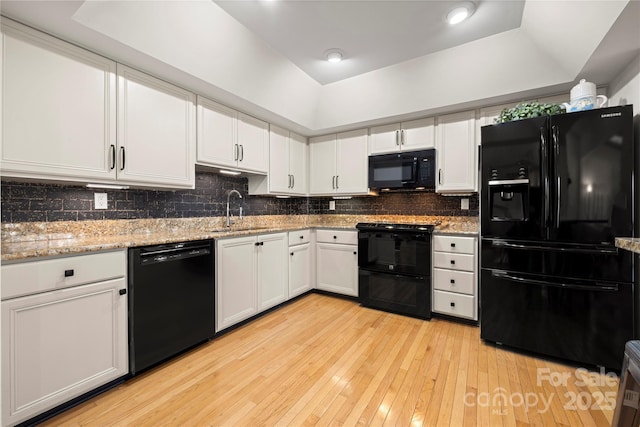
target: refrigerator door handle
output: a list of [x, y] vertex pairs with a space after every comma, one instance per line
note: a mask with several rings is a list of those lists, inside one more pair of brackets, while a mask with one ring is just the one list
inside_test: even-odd
[[494, 247], [517, 249], [534, 250], [552, 251], [578, 253], [593, 254], [618, 254], [618, 248], [614, 247], [606, 248], [601, 247], [597, 248], [586, 248], [564, 247], [558, 247], [539, 245], [522, 244], [514, 243], [499, 240], [495, 240], [490, 243]]
[[553, 125], [552, 128], [553, 153], [554, 161], [554, 178], [556, 182], [556, 198], [555, 227], [558, 228], [560, 227], [560, 214], [561, 192], [561, 178], [558, 172], [558, 158], [560, 154], [559, 139], [559, 134], [557, 125]]
[[508, 273], [504, 271], [491, 270], [492, 277], [503, 279], [519, 283], [530, 284], [535, 285], [556, 287], [570, 290], [591, 291], [613, 292], [617, 292], [619, 289], [618, 285], [609, 285], [611, 284], [603, 285], [602, 284], [596, 285], [584, 285], [572, 283], [552, 282], [522, 277]]
[[542, 169], [544, 201], [543, 212], [542, 226], [546, 228], [548, 227], [550, 211], [549, 183], [548, 169], [548, 142], [546, 136], [546, 131], [545, 127], [540, 127], [540, 136], [542, 155]]

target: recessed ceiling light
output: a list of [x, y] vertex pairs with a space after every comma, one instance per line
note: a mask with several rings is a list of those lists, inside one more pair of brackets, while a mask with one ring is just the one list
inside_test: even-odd
[[446, 21], [451, 25], [455, 25], [467, 19], [472, 15], [475, 10], [474, 4], [469, 2], [470, 3], [463, 3], [457, 6], [449, 12], [446, 16]]
[[328, 62], [335, 63], [337, 63], [343, 60], [344, 56], [344, 54], [341, 50], [336, 48], [331, 48], [333, 49], [330, 49], [325, 52], [325, 56]]

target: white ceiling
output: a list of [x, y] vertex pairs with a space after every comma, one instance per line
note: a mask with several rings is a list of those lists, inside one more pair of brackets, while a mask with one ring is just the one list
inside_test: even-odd
[[[464, 2], [459, 0], [408, 1], [404, 0], [312, 1], [217, 0], [217, 4], [239, 22], [295, 64], [303, 71], [321, 84], [325, 84], [351, 77], [519, 27], [525, 0], [497, 1], [475, 0], [475, 13], [465, 22], [452, 26], [445, 21], [446, 14]], [[334, 64], [326, 62], [324, 53], [330, 48], [338, 48], [344, 52], [346, 58], [340, 63]]]
[[[267, 4], [239, 0], [232, 7], [263, 9], [271, 6], [270, 13], [248, 11], [247, 16], [259, 15], [263, 23], [245, 25], [226, 11], [232, 6], [223, 3], [224, 9], [210, 0], [92, 0], [0, 1], [0, 11], [4, 15], [154, 75], [242, 111], [308, 136], [444, 113], [566, 92], [582, 77], [605, 86], [640, 54], [640, 0], [531, 0], [524, 1], [481, 0], [473, 18], [452, 29], [429, 19], [441, 19], [441, 14], [433, 11], [422, 17], [418, 12], [444, 6], [441, 2], [427, 1], [350, 2], [309, 0], [296, 2], [282, 0]], [[304, 69], [328, 47], [344, 48], [348, 60], [340, 64], [356, 75], [324, 75]], [[487, 17], [486, 26], [478, 24], [486, 11], [503, 8], [498, 17]], [[319, 13], [332, 16], [334, 8], [345, 10], [331, 25]], [[409, 36], [408, 42], [384, 43], [391, 38]], [[277, 30], [268, 36], [259, 32], [269, 28]], [[397, 22], [415, 17], [414, 25]], [[380, 14], [390, 22], [380, 23]], [[367, 10], [358, 12], [364, 3]]]

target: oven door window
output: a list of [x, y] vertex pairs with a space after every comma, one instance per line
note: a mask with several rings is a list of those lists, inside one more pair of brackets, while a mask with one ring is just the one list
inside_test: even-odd
[[390, 273], [416, 275], [429, 275], [431, 265], [430, 260], [430, 249], [427, 237], [410, 234], [369, 232], [371, 233], [361, 233], [360, 257], [359, 262], [361, 268]]
[[393, 158], [385, 159], [373, 159], [370, 170], [370, 185], [374, 187], [402, 187], [400, 186], [415, 184], [417, 180], [417, 158], [398, 158], [393, 155]]

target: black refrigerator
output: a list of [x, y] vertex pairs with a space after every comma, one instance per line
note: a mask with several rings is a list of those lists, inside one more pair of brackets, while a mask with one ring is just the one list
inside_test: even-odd
[[626, 342], [636, 336], [634, 318], [636, 307], [633, 256], [630, 252], [617, 249], [614, 244], [615, 237], [634, 237], [634, 147], [632, 106], [620, 106], [523, 120], [482, 127], [481, 166], [481, 270], [480, 285], [481, 337], [485, 340], [549, 356], [565, 359], [581, 365], [621, 369]]

